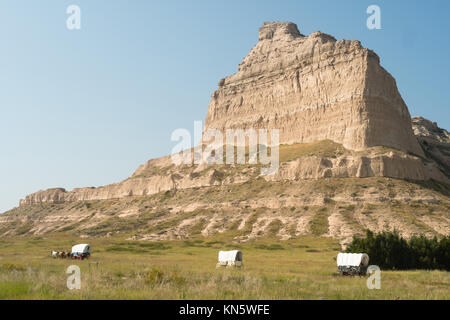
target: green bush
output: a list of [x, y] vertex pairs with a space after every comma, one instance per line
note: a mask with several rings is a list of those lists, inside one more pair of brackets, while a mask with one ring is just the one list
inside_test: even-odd
[[413, 236], [409, 241], [404, 239], [398, 235], [397, 230], [393, 232], [384, 232], [376, 235], [370, 231], [366, 231], [366, 238], [363, 239], [354, 237], [352, 243], [347, 247], [347, 252], [359, 252], [368, 253], [370, 260], [370, 264], [378, 265], [382, 269], [400, 270], [415, 269], [425, 269], [429, 270], [434, 269], [445, 270], [450, 271], [450, 237], [444, 237], [439, 241], [437, 238], [429, 239], [424, 236]]
[[255, 245], [256, 250], [257, 249], [264, 250], [285, 250], [285, 249], [282, 245], [278, 244], [272, 244], [268, 245], [262, 244], [257, 244], [259, 245]]

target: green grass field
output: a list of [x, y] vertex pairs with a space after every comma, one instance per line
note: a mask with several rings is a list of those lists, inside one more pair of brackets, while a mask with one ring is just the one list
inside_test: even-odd
[[[116, 238], [79, 239], [59, 237], [0, 239], [0, 299], [450, 299], [450, 273], [443, 271], [381, 271], [381, 290], [369, 290], [366, 285], [366, 277], [342, 277], [337, 274], [335, 258], [340, 249], [337, 241], [328, 238], [314, 237], [303, 237], [283, 242], [272, 239], [265, 239], [243, 244], [233, 244], [225, 240], [218, 241], [202, 238], [187, 241], [155, 242], [128, 241]], [[54, 259], [50, 256], [50, 250], [69, 250], [73, 244], [87, 242], [94, 246], [91, 259], [82, 261]], [[216, 269], [217, 255], [220, 249], [238, 249], [243, 252], [244, 264], [243, 269]], [[81, 290], [68, 290], [65, 284], [69, 275], [64, 272], [71, 263], [81, 267]]]

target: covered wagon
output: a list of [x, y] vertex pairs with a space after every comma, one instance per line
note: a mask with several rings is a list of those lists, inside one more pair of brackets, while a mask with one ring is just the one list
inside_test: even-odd
[[216, 266], [217, 268], [222, 267], [242, 267], [243, 263], [243, 257], [242, 252], [237, 250], [232, 250], [234, 251], [219, 251], [218, 258], [218, 262]]
[[90, 257], [92, 248], [89, 244], [79, 244], [72, 247], [72, 258], [74, 259], [78, 259], [82, 260]]
[[337, 257], [337, 265], [339, 272], [343, 275], [362, 275], [366, 274], [369, 262], [369, 256], [364, 253], [339, 253]]

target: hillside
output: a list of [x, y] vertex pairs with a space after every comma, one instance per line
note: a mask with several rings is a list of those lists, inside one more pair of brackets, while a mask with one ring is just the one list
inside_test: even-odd
[[[262, 164], [174, 164], [170, 156], [150, 160], [141, 166], [128, 179], [111, 185], [67, 190], [59, 188], [38, 191], [22, 199], [19, 207], [0, 215], [0, 237], [60, 233], [75, 234], [82, 237], [112, 236], [118, 234], [128, 239], [147, 240], [169, 240], [213, 236], [243, 242], [266, 236], [275, 236], [284, 240], [308, 234], [338, 238], [341, 244], [346, 244], [355, 235], [362, 235], [365, 228], [376, 231], [397, 229], [401, 235], [424, 234], [428, 236], [450, 235], [450, 140], [448, 132], [429, 120], [419, 117], [411, 119], [409, 111], [397, 88], [395, 80], [380, 64], [380, 58], [372, 51], [363, 47], [359, 41], [339, 40], [318, 31], [308, 36], [302, 35], [294, 23], [274, 22], [263, 24], [259, 31], [258, 42], [240, 64], [236, 73], [220, 80], [217, 89], [212, 95], [203, 133], [202, 150], [206, 150], [208, 129], [220, 130], [235, 129], [279, 129], [279, 169], [274, 175], [261, 175]], [[221, 148], [235, 142], [224, 140], [219, 143]]]
[[[69, 233], [84, 237], [120, 235], [130, 239], [151, 240], [185, 239], [202, 236], [225, 237], [235, 241], [243, 241], [268, 236], [275, 236], [281, 239], [290, 239], [299, 235], [312, 234], [337, 238], [345, 245], [353, 235], [362, 235], [365, 229], [376, 231], [397, 229], [402, 235], [423, 234], [430, 236], [448, 235], [450, 231], [450, 189], [448, 185], [434, 181], [412, 181], [383, 177], [346, 178], [342, 177], [330, 178], [310, 178], [291, 176], [281, 179], [259, 177], [258, 165], [230, 165], [216, 166], [199, 171], [196, 165], [175, 168], [178, 173], [204, 181], [210, 185], [187, 188], [176, 188], [151, 195], [128, 196], [120, 199], [53, 202], [44, 202], [21, 206], [0, 216], [0, 235], [5, 236], [54, 233]], [[329, 140], [317, 143], [282, 147], [280, 153], [282, 173], [284, 167], [302, 160], [327, 156], [332, 160], [336, 157], [351, 156], [351, 152]], [[173, 175], [174, 166], [170, 164], [166, 167], [150, 168], [140, 171], [127, 181], [162, 174]], [[386, 150], [375, 148], [373, 155]]]

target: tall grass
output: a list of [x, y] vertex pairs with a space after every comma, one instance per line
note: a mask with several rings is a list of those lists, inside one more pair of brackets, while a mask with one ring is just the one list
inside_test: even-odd
[[[85, 239], [49, 237], [41, 240], [8, 239], [8, 245], [0, 246], [0, 299], [450, 299], [450, 274], [444, 271], [382, 271], [382, 290], [367, 290], [365, 277], [343, 278], [337, 274], [335, 258], [339, 250], [338, 243], [333, 239], [318, 237], [303, 237], [283, 242], [271, 238], [263, 239], [253, 242], [236, 244], [229, 241], [200, 238], [196, 240], [152, 243], [110, 238]], [[49, 252], [54, 248], [67, 248], [79, 241], [92, 243], [94, 251], [90, 260], [79, 261], [52, 259]], [[215, 269], [218, 250], [239, 248], [243, 252], [244, 264], [243, 269]], [[68, 290], [66, 286], [67, 277], [66, 270], [72, 263], [80, 266], [82, 283], [81, 290]]]

